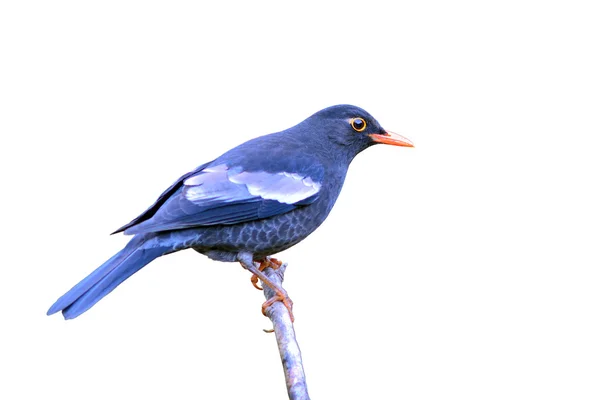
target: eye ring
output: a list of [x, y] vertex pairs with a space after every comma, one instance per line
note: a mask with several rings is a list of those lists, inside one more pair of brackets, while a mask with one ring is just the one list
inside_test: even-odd
[[361, 132], [365, 130], [367, 126], [367, 124], [365, 120], [362, 118], [358, 117], [351, 120], [351, 125], [354, 130], [358, 132]]

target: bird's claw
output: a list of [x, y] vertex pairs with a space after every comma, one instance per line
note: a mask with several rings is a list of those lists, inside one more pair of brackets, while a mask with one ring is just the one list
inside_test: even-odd
[[250, 271], [253, 275], [251, 279], [252, 284], [258, 289], [263, 290], [258, 284], [259, 278], [262, 282], [263, 286], [266, 285], [276, 293], [262, 305], [262, 311], [263, 315], [267, 316], [267, 311], [276, 301], [281, 301], [287, 309], [292, 323], [294, 319], [292, 308], [293, 308], [293, 302], [282, 287], [269, 279], [263, 272], [266, 268], [271, 268], [275, 270], [279, 269], [284, 263], [271, 257], [266, 257], [260, 260], [260, 264], [256, 265], [254, 261], [250, 260], [245, 260], [242, 254], [238, 260], [242, 265], [245, 268]]
[[251, 282], [254, 287], [259, 290], [263, 290], [263, 288], [258, 285], [258, 278], [256, 276], [252, 275], [251, 280]]
[[[275, 270], [279, 268], [283, 263], [283, 262], [271, 257], [265, 257], [265, 259], [261, 260], [258, 270], [262, 272], [263, 271], [267, 268], [270, 267]], [[259, 290], [263, 290], [264, 289], [260, 286], [258, 284], [259, 279], [256, 275], [252, 275], [250, 279], [252, 284], [255, 288]]]
[[281, 290], [275, 290], [275, 295], [262, 304], [262, 311], [263, 315], [267, 316], [267, 309], [275, 303], [275, 302], [280, 301], [282, 302], [288, 311], [292, 324], [294, 321], [294, 317], [292, 309], [294, 304], [285, 291]]

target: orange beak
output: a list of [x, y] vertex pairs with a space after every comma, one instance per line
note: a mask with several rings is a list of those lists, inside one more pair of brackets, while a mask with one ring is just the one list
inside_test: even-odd
[[370, 136], [374, 142], [380, 143], [398, 146], [409, 147], [414, 147], [413, 143], [408, 139], [396, 133], [387, 130], [384, 134], [370, 134]]

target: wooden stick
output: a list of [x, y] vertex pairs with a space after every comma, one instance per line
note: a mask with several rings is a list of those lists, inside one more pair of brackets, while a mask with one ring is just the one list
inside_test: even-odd
[[[271, 319], [283, 366], [288, 394], [290, 400], [310, 400], [307, 390], [306, 381], [302, 362], [301, 353], [295, 337], [294, 327], [289, 314], [282, 302], [277, 301], [266, 310], [266, 315]], [[287, 264], [284, 264], [276, 270], [267, 267], [264, 272], [267, 277], [276, 283], [281, 286]], [[264, 284], [264, 291], [265, 297], [267, 300], [276, 295], [274, 291]]]

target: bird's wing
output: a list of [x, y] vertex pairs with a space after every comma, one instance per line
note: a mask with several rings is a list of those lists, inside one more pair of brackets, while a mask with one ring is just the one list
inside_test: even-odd
[[224, 224], [234, 224], [267, 218], [290, 211], [300, 206], [307, 205], [315, 201], [319, 194], [323, 173], [323, 167], [312, 165], [309, 173], [301, 173], [254, 171], [246, 171], [239, 167], [230, 167], [225, 164], [209, 165], [209, 166], [195, 173], [184, 176], [179, 187], [174, 190], [168, 199], [159, 204], [152, 217], [125, 228], [125, 234], [133, 234]]
[[124, 231], [131, 227], [151, 218], [166, 201], [183, 185], [183, 181], [189, 177], [203, 170], [210, 162], [204, 164], [189, 172], [183, 175], [161, 194], [155, 202], [150, 207], [137, 217], [125, 225], [121, 227], [112, 233], [113, 234], [119, 233]]

